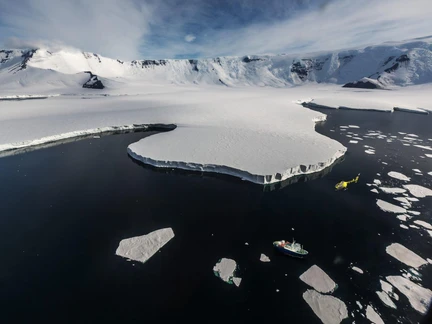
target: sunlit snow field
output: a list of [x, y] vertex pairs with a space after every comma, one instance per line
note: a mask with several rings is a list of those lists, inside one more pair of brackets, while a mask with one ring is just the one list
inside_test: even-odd
[[[145, 136], [156, 137], [162, 134], [138, 133], [103, 136], [0, 158], [0, 241], [5, 248], [1, 250], [3, 287], [0, 293], [5, 321], [34, 321], [40, 319], [63, 319], [66, 313], [70, 320], [99, 321], [165, 320], [242, 321], [261, 319], [281, 320], [296, 323], [320, 323], [330, 309], [329, 304], [345, 307], [349, 322], [364, 323], [367, 316], [377, 322], [379, 317], [386, 323], [419, 322], [426, 308], [421, 298], [428, 298], [432, 284], [431, 246], [432, 202], [428, 191], [411, 185], [432, 189], [432, 138], [430, 116], [399, 112], [391, 113], [336, 110], [320, 110], [328, 115], [327, 121], [317, 124], [316, 130], [349, 148], [342, 159], [309, 181], [304, 177], [291, 179], [292, 184], [261, 186], [229, 176], [172, 169], [158, 169], [144, 165], [128, 156], [126, 147]], [[145, 264], [115, 255], [121, 241], [163, 228], [172, 228], [174, 234]], [[308, 259], [300, 260], [278, 254], [272, 247], [272, 241], [293, 238], [302, 243], [310, 253]], [[213, 269], [221, 258], [234, 259], [238, 266], [236, 275], [242, 279], [239, 286], [228, 284], [215, 276]], [[329, 277], [317, 285], [309, 281], [305, 271], [318, 267]], [[336, 192], [333, 187], [338, 181], [353, 179], [360, 172], [360, 183], [350, 185], [347, 191]], [[410, 278], [411, 292], [404, 288], [406, 278]], [[262, 262], [261, 254], [265, 254], [271, 262]], [[311, 300], [324, 305], [320, 308], [312, 305]]]

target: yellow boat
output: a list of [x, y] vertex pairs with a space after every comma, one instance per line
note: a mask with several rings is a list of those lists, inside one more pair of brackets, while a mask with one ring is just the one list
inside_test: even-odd
[[351, 183], [357, 183], [359, 179], [360, 173], [355, 178], [349, 181], [341, 181], [335, 185], [335, 189], [338, 190], [347, 189], [348, 185]]

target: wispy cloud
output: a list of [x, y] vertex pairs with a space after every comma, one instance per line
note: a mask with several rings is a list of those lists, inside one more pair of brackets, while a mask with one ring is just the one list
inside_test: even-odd
[[432, 34], [432, 0], [364, 0], [360, 1], [342, 0], [268, 0], [264, 2], [260, 0], [111, 0], [41, 0], [37, 1], [27, 0], [0, 0], [0, 43], [17, 46], [38, 45], [62, 46], [67, 45], [117, 58], [129, 59], [144, 58], [203, 57], [270, 53], [324, 51], [413, 38]]

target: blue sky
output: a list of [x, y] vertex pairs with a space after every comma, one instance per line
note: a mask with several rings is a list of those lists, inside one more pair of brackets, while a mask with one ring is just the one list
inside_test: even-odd
[[302, 53], [349, 48], [432, 35], [432, 0], [236, 0], [31, 0], [0, 0], [0, 48], [47, 47], [52, 49], [72, 47], [106, 56], [125, 60], [151, 58], [191, 58], [255, 54]]

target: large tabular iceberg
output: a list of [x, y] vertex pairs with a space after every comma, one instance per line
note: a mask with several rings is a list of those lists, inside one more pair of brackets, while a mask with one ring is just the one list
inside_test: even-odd
[[319, 267], [317, 265], [313, 265], [306, 271], [300, 276], [300, 279], [307, 284], [312, 287], [319, 292], [324, 293], [330, 293], [334, 291], [337, 287], [336, 283]]
[[315, 291], [316, 290], [308, 289], [303, 295], [304, 300], [306, 301], [313, 311], [320, 319], [324, 324], [339, 324], [344, 319], [348, 317], [348, 313], [347, 308], [344, 302], [339, 299], [332, 296], [323, 295]]
[[164, 228], [152, 232], [146, 235], [139, 236], [126, 239], [122, 240], [119, 244], [119, 246], [116, 251], [116, 255], [126, 258], [144, 263], [149, 259], [161, 248], [174, 237], [174, 231], [170, 228]]
[[417, 268], [427, 263], [428, 262], [404, 246], [398, 243], [393, 243], [386, 248], [386, 252], [401, 262], [405, 263], [405, 264], [414, 268]]

